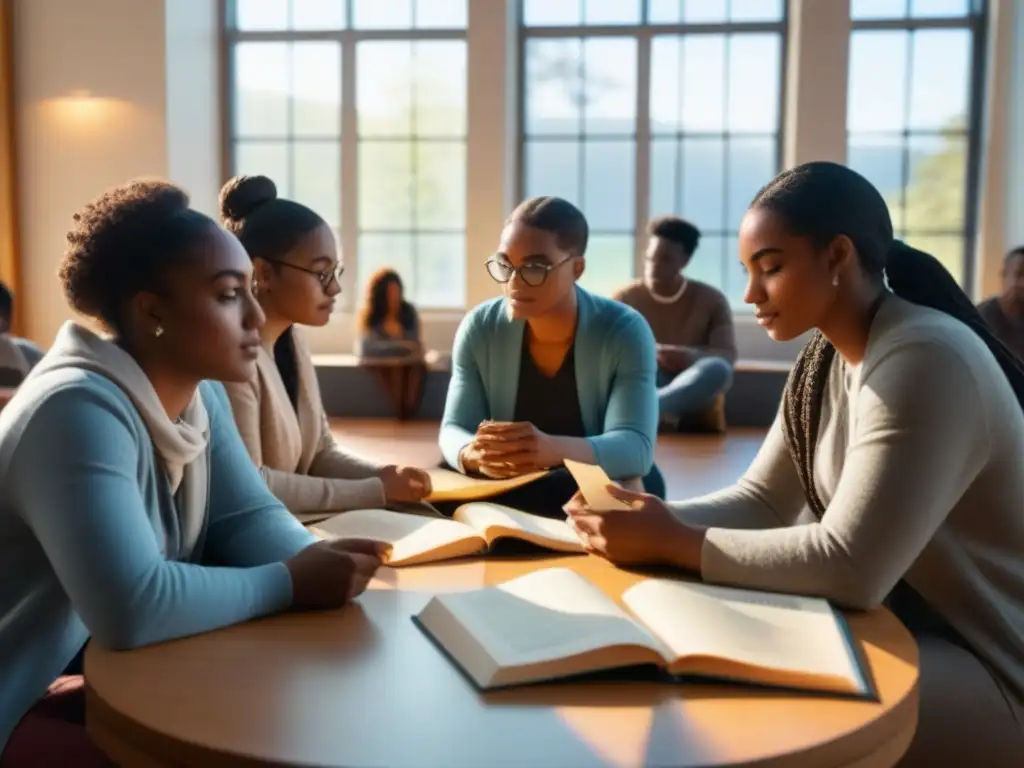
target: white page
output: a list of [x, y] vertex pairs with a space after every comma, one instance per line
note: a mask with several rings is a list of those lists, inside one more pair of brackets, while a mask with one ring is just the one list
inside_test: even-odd
[[565, 459], [564, 464], [576, 482], [581, 494], [591, 509], [600, 512], [630, 509], [628, 504], [611, 496], [606, 487], [613, 483], [600, 466], [581, 463]]
[[438, 549], [453, 542], [479, 536], [477, 532], [463, 524], [449, 519], [427, 517], [377, 509], [365, 509], [345, 512], [317, 525], [317, 529], [335, 538], [364, 538], [391, 544], [392, 549], [387, 562], [400, 562], [411, 557]]
[[471, 477], [445, 468], [427, 468], [427, 472], [431, 479], [432, 491], [426, 500], [431, 501], [466, 501], [487, 498], [528, 484], [544, 476], [548, 472], [540, 471], [505, 480]]
[[623, 596], [623, 601], [654, 635], [664, 642], [676, 656], [705, 655], [767, 668], [846, 677], [859, 683], [860, 675], [832, 609], [825, 600], [789, 595], [781, 595], [700, 584], [651, 579], [630, 588]]
[[484, 531], [489, 527], [516, 529], [531, 533], [543, 539], [579, 547], [582, 552], [583, 546], [578, 536], [565, 520], [552, 519], [531, 514], [502, 505], [486, 502], [473, 502], [459, 507], [454, 516], [458, 520], [463, 521], [480, 531]]

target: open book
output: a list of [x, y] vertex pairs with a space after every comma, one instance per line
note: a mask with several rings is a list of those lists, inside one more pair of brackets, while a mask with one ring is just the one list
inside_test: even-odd
[[507, 479], [493, 479], [472, 477], [444, 468], [426, 468], [432, 483], [432, 492], [425, 500], [429, 502], [462, 501], [474, 501], [489, 498], [526, 485], [548, 474], [546, 471], [539, 471]]
[[580, 539], [565, 521], [540, 517], [489, 502], [474, 502], [458, 506], [452, 519], [424, 517], [377, 509], [355, 510], [340, 514], [315, 526], [327, 538], [363, 538], [389, 543], [393, 547], [384, 562], [392, 566], [421, 564], [487, 552], [497, 539], [512, 538], [526, 541], [551, 550], [569, 553], [581, 553], [585, 551]]
[[493, 587], [434, 596], [414, 619], [481, 690], [492, 689], [638, 665], [656, 665], [671, 676], [698, 676], [772, 686], [870, 697], [874, 694], [850, 640], [844, 619], [822, 599], [750, 591], [658, 579], [648, 579], [623, 592], [624, 609], [579, 574], [563, 567], [534, 572]]

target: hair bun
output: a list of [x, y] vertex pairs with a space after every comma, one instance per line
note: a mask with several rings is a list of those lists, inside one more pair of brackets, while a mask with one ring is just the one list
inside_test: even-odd
[[241, 175], [230, 179], [222, 188], [219, 199], [221, 217], [224, 222], [238, 222], [243, 220], [259, 207], [277, 198], [277, 187], [271, 179], [263, 175], [251, 176]]

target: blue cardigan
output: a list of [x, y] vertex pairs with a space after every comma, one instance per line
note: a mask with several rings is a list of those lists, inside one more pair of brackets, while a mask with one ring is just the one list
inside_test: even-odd
[[210, 418], [208, 523], [201, 564], [167, 561], [163, 543], [179, 535], [173, 499], [141, 415], [119, 387], [101, 374], [69, 368], [27, 382], [0, 415], [0, 564], [0, 748], [1, 752], [16, 724], [91, 638], [111, 648], [130, 648], [208, 631], [288, 608], [292, 595], [291, 576], [282, 562], [315, 540], [270, 493], [242, 443], [221, 384], [203, 383], [200, 390]]
[[[638, 312], [622, 304], [590, 293], [577, 286], [578, 319], [574, 350], [578, 397], [584, 426], [597, 462], [613, 480], [622, 480], [646, 476], [653, 466], [658, 414], [656, 379], [655, 342], [648, 324]], [[504, 298], [497, 298], [477, 306], [462, 320], [453, 345], [452, 373], [439, 440], [442, 453], [449, 466], [460, 467], [459, 453], [471, 440], [483, 420], [510, 421], [514, 419], [525, 321], [509, 319]]]

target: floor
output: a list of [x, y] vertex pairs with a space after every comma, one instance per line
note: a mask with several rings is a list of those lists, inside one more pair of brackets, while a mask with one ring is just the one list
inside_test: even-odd
[[[754, 429], [737, 429], [724, 436], [660, 436], [656, 451], [656, 460], [666, 479], [669, 499], [684, 499], [710, 492], [731, 484], [746, 470], [763, 439], [764, 431]], [[399, 422], [388, 420], [354, 419], [332, 419], [332, 427], [341, 445], [369, 458], [387, 463], [423, 466], [435, 465], [441, 460], [436, 442], [439, 425], [435, 422]]]

